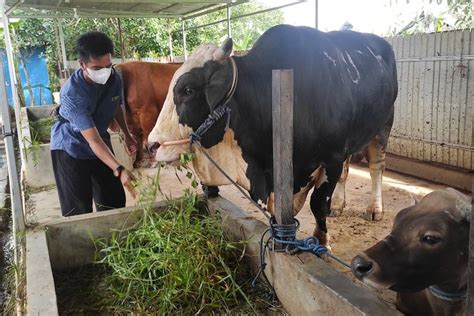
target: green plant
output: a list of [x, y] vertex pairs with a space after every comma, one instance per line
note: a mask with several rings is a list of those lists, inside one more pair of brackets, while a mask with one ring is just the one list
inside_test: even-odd
[[[4, 249], [9, 255], [6, 258], [5, 266], [3, 280], [3, 289], [4, 298], [3, 302], [0, 302], [0, 310], [2, 311], [2, 315], [12, 315], [17, 314], [17, 307], [24, 308], [24, 306], [26, 295], [26, 273], [25, 258], [22, 251], [25, 246], [25, 232], [18, 232], [16, 237], [17, 239], [17, 248], [18, 256], [20, 259], [17, 264], [14, 260], [14, 253], [15, 251], [13, 243], [5, 244]], [[11, 238], [15, 238], [13, 235]]]
[[29, 139], [24, 136], [23, 140], [26, 150], [25, 154], [27, 159], [29, 155], [36, 167], [39, 162], [40, 158], [39, 156], [41, 147], [42, 144], [49, 143], [51, 133], [51, 129], [55, 122], [55, 118], [51, 117], [45, 117], [47, 118], [42, 118], [35, 121], [29, 121], [30, 128], [30, 132], [31, 138]]
[[25, 157], [27, 160], [29, 156], [32, 160], [34, 164], [34, 166], [37, 166], [39, 162], [39, 156], [41, 143], [37, 138], [36, 133], [35, 135], [32, 131], [32, 135], [31, 139], [29, 139], [25, 137], [23, 139], [23, 143], [26, 145], [24, 146], [26, 149], [25, 153]]
[[[259, 314], [270, 309], [276, 310], [271, 304], [262, 298], [262, 293], [250, 288], [251, 277], [247, 268], [241, 263], [246, 242], [231, 241], [224, 233], [220, 219], [209, 215], [204, 202], [191, 188], [185, 189], [181, 197], [173, 199], [163, 193], [160, 186], [160, 166], [155, 177], [140, 180], [135, 184], [138, 192], [137, 211], [144, 213], [133, 227], [112, 232], [111, 239], [93, 239], [97, 250], [97, 259], [95, 264], [81, 268], [80, 271], [68, 271], [64, 273], [55, 273], [56, 286], [61, 314], [152, 314], [161, 315], [176, 314], [180, 315], [203, 314]], [[180, 173], [185, 173], [188, 178], [195, 179], [188, 165], [195, 157], [191, 154], [183, 154], [180, 160], [182, 164]], [[158, 210], [154, 209], [155, 201], [159, 194], [166, 204]]]
[[43, 144], [45, 143], [49, 143], [50, 141], [51, 131], [52, 127], [56, 121], [57, 120], [53, 117], [45, 117], [47, 118], [42, 118], [35, 121], [30, 121], [30, 130], [33, 134], [32, 138], [34, 138], [36, 142], [37, 141]]
[[[110, 272], [105, 276], [105, 283], [112, 299], [110, 306], [120, 306], [115, 312], [140, 313], [155, 312], [159, 314], [172, 313], [181, 313], [186, 314], [195, 313], [226, 312], [239, 305], [242, 297], [248, 302], [250, 312], [253, 308], [233, 276], [236, 266], [230, 268], [226, 262], [238, 262], [242, 243], [228, 241], [217, 219], [209, 216], [206, 209], [196, 193], [185, 190], [183, 196], [177, 199], [171, 199], [165, 196], [166, 206], [158, 212], [151, 211], [151, 206], [160, 191], [159, 172], [152, 182], [139, 186], [139, 196], [138, 205], [144, 209], [144, 215], [134, 229], [125, 234], [121, 231], [114, 232], [111, 239], [97, 241], [97, 246], [100, 251], [100, 263], [105, 265]], [[183, 169], [193, 159], [193, 155], [181, 155]], [[193, 177], [189, 170], [185, 169], [188, 177]]]

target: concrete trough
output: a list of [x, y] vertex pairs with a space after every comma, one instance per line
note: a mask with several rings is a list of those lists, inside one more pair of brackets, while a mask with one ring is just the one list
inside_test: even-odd
[[[26, 240], [27, 244], [26, 261], [27, 283], [27, 315], [58, 315], [58, 310], [52, 271], [81, 267], [92, 262], [95, 258], [95, 248], [91, 238], [110, 237], [112, 231], [127, 229], [133, 226], [144, 212], [133, 207], [98, 213], [94, 213], [62, 219], [28, 231]], [[395, 315], [399, 314], [366, 289], [354, 285], [352, 281], [317, 257], [309, 254], [301, 254], [297, 256], [291, 256], [281, 253], [268, 252], [266, 273], [285, 309], [292, 315]], [[223, 221], [225, 230], [234, 238], [249, 240], [246, 248], [248, 263], [256, 272], [258, 265], [260, 236], [267, 227], [264, 223], [249, 216], [242, 210], [224, 198], [220, 197], [207, 202], [212, 213], [219, 213]], [[160, 202], [153, 208], [158, 211], [164, 204]]]
[[[25, 167], [24, 179], [27, 185], [31, 187], [41, 187], [55, 184], [54, 175], [52, 168], [50, 149], [50, 143], [38, 145], [32, 149], [32, 136], [30, 127], [30, 123], [40, 119], [50, 117], [55, 105], [47, 105], [49, 106], [25, 107], [21, 108], [21, 114], [20, 118], [22, 134], [22, 138], [20, 142], [20, 147], [24, 155], [24, 159], [23, 163]], [[127, 153], [125, 149], [125, 145], [119, 133], [110, 133], [111, 137], [112, 146], [116, 156], [120, 163], [130, 170], [134, 168], [132, 158]], [[34, 150], [34, 156], [32, 153]]]

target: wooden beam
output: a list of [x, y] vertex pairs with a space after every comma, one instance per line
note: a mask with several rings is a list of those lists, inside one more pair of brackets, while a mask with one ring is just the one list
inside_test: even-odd
[[273, 132], [273, 155], [274, 187], [274, 212], [276, 219], [279, 224], [289, 224], [293, 223], [293, 69], [286, 69], [284, 70], [273, 70], [272, 77], [272, 110]]

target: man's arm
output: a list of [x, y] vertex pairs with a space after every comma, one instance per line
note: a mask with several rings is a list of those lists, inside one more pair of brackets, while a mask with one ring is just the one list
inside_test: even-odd
[[114, 170], [120, 165], [108, 147], [100, 136], [96, 128], [97, 127], [94, 127], [81, 131], [82, 134], [88, 143], [95, 155], [111, 169]]
[[[95, 126], [91, 128], [81, 131], [83, 136], [88, 143], [95, 155], [105, 164], [112, 170], [116, 170], [120, 164], [110, 150], [101, 137]], [[135, 197], [135, 192], [131, 183], [134, 179], [132, 175], [129, 171], [125, 169], [122, 172], [120, 176], [120, 180], [125, 187], [126, 187], [133, 197]]]

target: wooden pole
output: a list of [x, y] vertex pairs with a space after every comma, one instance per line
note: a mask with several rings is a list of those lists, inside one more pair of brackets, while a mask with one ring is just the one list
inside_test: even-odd
[[272, 77], [272, 106], [273, 140], [274, 199], [274, 213], [278, 224], [289, 224], [293, 223], [293, 69], [286, 69], [284, 70], [273, 70]]

